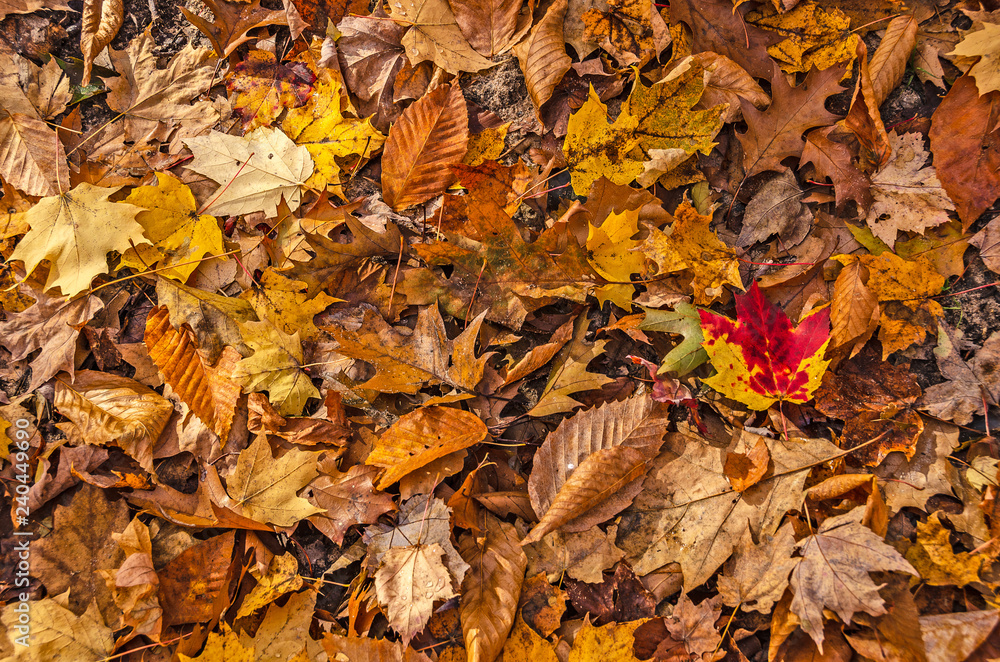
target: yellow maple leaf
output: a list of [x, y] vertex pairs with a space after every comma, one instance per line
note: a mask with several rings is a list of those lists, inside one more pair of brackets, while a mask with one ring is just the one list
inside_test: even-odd
[[341, 301], [322, 292], [310, 299], [307, 294], [307, 285], [301, 281], [293, 280], [276, 272], [270, 267], [263, 272], [260, 281], [260, 286], [244, 292], [239, 296], [251, 304], [260, 320], [269, 321], [286, 334], [292, 334], [298, 331], [302, 340], [311, 339], [320, 333], [313, 323], [313, 317], [327, 308], [331, 304]]
[[611, 213], [600, 227], [589, 226], [587, 245], [590, 263], [603, 278], [613, 282], [599, 287], [594, 291], [602, 306], [607, 300], [624, 309], [630, 310], [635, 286], [628, 284], [633, 273], [643, 273], [644, 259], [642, 253], [635, 250], [642, 243], [631, 239], [638, 231], [639, 210], [627, 210], [621, 213]]
[[[603, 104], [592, 86], [587, 100], [580, 109], [569, 118], [564, 150], [570, 168], [574, 193], [587, 196], [593, 183], [603, 175], [616, 184], [628, 184], [643, 172], [645, 163], [650, 159], [650, 150], [683, 150], [688, 156], [699, 151], [707, 155], [715, 144], [711, 141], [722, 127], [721, 115], [726, 105], [721, 105], [705, 110], [692, 110], [704, 91], [704, 71], [699, 68], [691, 68], [648, 87], [642, 84], [636, 71], [635, 83], [615, 122], [608, 122], [607, 106]], [[677, 165], [684, 161], [678, 158]]]
[[302, 348], [298, 333], [288, 335], [269, 322], [240, 322], [239, 326], [245, 343], [254, 350], [254, 354], [237, 363], [232, 378], [243, 386], [246, 392], [268, 391], [270, 401], [281, 416], [300, 415], [308, 399], [313, 397], [320, 398], [319, 393], [302, 367]]
[[136, 216], [136, 220], [143, 228], [145, 236], [154, 243], [139, 245], [125, 252], [118, 268], [127, 267], [143, 272], [158, 262], [163, 267], [176, 264], [181, 265], [158, 272], [163, 276], [185, 282], [200, 264], [197, 260], [205, 256], [224, 252], [222, 232], [214, 216], [198, 215], [195, 199], [189, 188], [174, 177], [166, 173], [156, 173], [158, 185], [138, 187], [131, 192], [124, 202], [146, 209]]
[[734, 250], [721, 241], [709, 227], [710, 217], [701, 215], [685, 200], [677, 209], [669, 234], [653, 227], [648, 237], [642, 245], [642, 252], [657, 265], [657, 274], [666, 274], [687, 270], [691, 273], [694, 302], [699, 305], [709, 305], [721, 296], [724, 283], [732, 285], [740, 290], [744, 290], [739, 272], [739, 263]]
[[1000, 24], [984, 22], [981, 30], [966, 34], [964, 38], [949, 55], [954, 55], [980, 59], [967, 71], [975, 80], [980, 97], [992, 91], [1000, 91]]
[[788, 73], [807, 72], [814, 67], [823, 70], [845, 61], [853, 62], [859, 38], [857, 34], [850, 31], [850, 17], [838, 8], [825, 9], [814, 2], [808, 1], [799, 4], [788, 12], [780, 13], [772, 6], [762, 5], [760, 12], [749, 12], [746, 17], [748, 22], [787, 37], [780, 42], [767, 48], [768, 54], [779, 62], [783, 71]]
[[[372, 126], [370, 117], [363, 120], [345, 117], [342, 104], [344, 99], [343, 83], [326, 68], [310, 66], [317, 76], [312, 93], [304, 105], [289, 110], [282, 124], [283, 131], [297, 144], [305, 147], [314, 161], [314, 171], [304, 185], [316, 189], [323, 189], [329, 186], [332, 192], [344, 199], [340, 179], [341, 167], [337, 160], [356, 155], [351, 167], [356, 167], [361, 159], [368, 159], [375, 152], [381, 149], [385, 141], [385, 136]], [[305, 58], [306, 64], [312, 63], [308, 50], [297, 59]]]
[[111, 251], [125, 252], [133, 244], [149, 243], [143, 236], [143, 227], [134, 220], [141, 208], [129, 204], [107, 200], [121, 187], [105, 188], [82, 183], [69, 192], [44, 198], [23, 215], [23, 219], [31, 228], [18, 244], [9, 259], [24, 261], [26, 272], [31, 273], [44, 258], [52, 264], [43, 290], [59, 287], [64, 295], [72, 296], [89, 287], [93, 277], [108, 272], [107, 254]]

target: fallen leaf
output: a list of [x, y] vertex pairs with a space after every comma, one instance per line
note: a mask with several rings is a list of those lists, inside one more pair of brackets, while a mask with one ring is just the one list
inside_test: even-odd
[[607, 533], [595, 526], [578, 533], [572, 533], [561, 530], [551, 532], [538, 542], [529, 544], [522, 547], [528, 559], [528, 574], [544, 573], [550, 581], [557, 582], [565, 575], [577, 580], [593, 584], [603, 582], [603, 571], [611, 568], [624, 557], [625, 553], [614, 545], [615, 527], [610, 525]]
[[871, 179], [856, 166], [851, 150], [846, 145], [831, 138], [831, 134], [835, 131], [836, 127], [811, 129], [806, 135], [806, 143], [803, 149], [800, 161], [801, 165], [812, 163], [818, 177], [830, 179], [834, 186], [837, 208], [841, 209], [847, 201], [853, 199], [863, 211], [869, 209], [874, 199], [870, 193]]
[[453, 597], [456, 593], [452, 587], [448, 570], [442, 562], [444, 551], [437, 543], [391, 548], [385, 552], [381, 566], [375, 575], [375, 588], [379, 601], [386, 606], [389, 623], [406, 644], [425, 627], [432, 614], [433, 602]]
[[599, 627], [595, 627], [586, 620], [574, 639], [572, 649], [569, 653], [568, 662], [582, 662], [586, 660], [615, 660], [619, 662], [637, 662], [633, 651], [635, 639], [634, 632], [640, 626], [649, 619], [641, 619], [625, 623], [613, 623]]
[[40, 9], [61, 10], [69, 10], [69, 5], [63, 0], [6, 0], [0, 7], [0, 18], [12, 14], [20, 14], [36, 12]]
[[512, 630], [503, 647], [503, 659], [508, 662], [558, 662], [558, 658], [553, 645], [546, 639], [541, 636], [525, 623], [522, 617], [518, 616]]
[[71, 435], [75, 434], [87, 444], [117, 446], [133, 458], [148, 472], [153, 472], [153, 449], [173, 410], [173, 405], [159, 394], [131, 379], [108, 373], [85, 370], [76, 372], [72, 384], [62, 379], [56, 379], [54, 407], [71, 422], [63, 428]]
[[745, 99], [760, 109], [766, 108], [771, 99], [754, 79], [744, 68], [728, 57], [712, 52], [702, 52], [681, 60], [677, 63], [676, 68], [687, 66], [703, 68], [707, 75], [703, 94], [695, 109], [706, 109], [726, 103], [728, 107], [723, 112], [723, 121], [727, 123], [735, 121], [743, 116], [739, 99]]
[[493, 66], [492, 62], [475, 51], [465, 38], [447, 0], [394, 0], [390, 5], [390, 16], [411, 27], [401, 40], [412, 65], [429, 60], [449, 73], [474, 72]]
[[419, 409], [402, 417], [380, 436], [364, 464], [380, 467], [384, 469], [376, 488], [382, 490], [400, 480], [404, 476], [429, 463], [456, 451], [463, 450], [483, 441], [487, 435], [486, 425], [477, 415], [454, 408], [439, 406], [433, 406]]
[[782, 65], [782, 69], [787, 72], [808, 72], [813, 69], [824, 70], [846, 61], [851, 63], [860, 37], [849, 29], [850, 17], [836, 7], [826, 8], [809, 0], [797, 3], [791, 10], [781, 12], [773, 6], [763, 4], [758, 11], [746, 13], [746, 23], [775, 32], [784, 37], [780, 42], [767, 47], [767, 52]]
[[214, 19], [212, 23], [185, 7], [180, 10], [188, 20], [209, 39], [218, 57], [228, 57], [242, 44], [251, 39], [248, 33], [258, 27], [285, 23], [285, 11], [261, 8], [259, 0], [243, 3], [233, 3], [226, 0], [208, 0], [204, 3], [211, 11]]
[[764, 111], [758, 111], [751, 102], [741, 99], [743, 114], [749, 128], [746, 133], [736, 134], [744, 150], [743, 165], [747, 177], [765, 170], [785, 170], [781, 163], [786, 157], [800, 157], [806, 144], [801, 135], [814, 127], [830, 126], [836, 122], [837, 116], [825, 109], [824, 102], [826, 98], [841, 91], [839, 81], [843, 78], [845, 66], [834, 66], [822, 71], [810, 71], [803, 83], [795, 87], [789, 85], [783, 73], [776, 66], [771, 76], [772, 88], [772, 104]]
[[538, 400], [527, 414], [531, 416], [541, 416], [570, 411], [581, 404], [570, 395], [583, 391], [600, 388], [613, 380], [602, 374], [587, 372], [588, 363], [603, 353], [607, 340], [602, 340], [591, 343], [586, 341], [585, 337], [589, 326], [589, 320], [582, 316], [576, 320], [573, 338], [560, 352], [553, 361], [553, 366]]
[[227, 76], [226, 87], [232, 97], [233, 111], [242, 119], [244, 133], [262, 127], [271, 126], [282, 112], [304, 105], [312, 95], [317, 77], [301, 62], [278, 62], [273, 53], [252, 49], [245, 60], [236, 65]]
[[749, 441], [741, 434], [741, 441], [745, 443], [742, 448], [738, 445], [734, 450], [727, 453], [723, 471], [735, 491], [742, 492], [756, 484], [766, 473], [769, 467], [770, 455], [766, 445], [760, 438], [756, 439], [753, 444], [749, 446]]
[[521, 588], [520, 609], [520, 616], [528, 626], [543, 636], [549, 636], [561, 626], [561, 619], [566, 610], [566, 593], [558, 586], [551, 585], [543, 572], [525, 579]]
[[951, 420], [960, 425], [971, 423], [974, 415], [986, 413], [986, 408], [997, 403], [1000, 393], [1000, 334], [993, 333], [967, 364], [958, 352], [964, 343], [961, 333], [939, 321], [938, 328], [938, 344], [934, 351], [939, 369], [947, 381], [928, 387], [920, 403], [921, 409], [940, 419]]
[[675, 212], [669, 234], [654, 228], [650, 230], [647, 238], [641, 247], [643, 254], [657, 266], [657, 274], [668, 274], [684, 271], [691, 274], [691, 286], [696, 304], [708, 305], [720, 298], [724, 292], [724, 285], [729, 284], [742, 290], [743, 286], [739, 270], [739, 263], [734, 250], [719, 239], [709, 226], [711, 219], [698, 213], [689, 202], [683, 201]]
[[112, 654], [115, 649], [115, 641], [112, 628], [107, 626], [95, 602], [91, 601], [80, 615], [67, 608], [68, 594], [64, 593], [55, 597], [29, 602], [11, 603], [4, 608], [2, 619], [13, 642], [19, 617], [15, 609], [20, 604], [28, 604], [32, 617], [32, 623], [29, 655], [20, 656], [24, 659], [63, 661], [89, 659], [101, 659]]
[[103, 49], [109, 45], [121, 26], [124, 18], [124, 8], [122, 0], [84, 0], [80, 34], [80, 50], [83, 56], [83, 71], [82, 80], [84, 85], [90, 83], [94, 61]]
[[622, 66], [635, 66], [642, 67], [657, 55], [670, 41], [666, 34], [667, 30], [662, 18], [658, 13], [654, 14], [652, 3], [647, 0], [608, 0], [608, 11], [602, 11], [596, 8], [589, 9], [581, 17], [585, 25], [584, 39], [597, 44], [614, 58]]
[[923, 581], [932, 586], [953, 586], [962, 587], [974, 582], [980, 581], [980, 572], [986, 559], [983, 555], [964, 552], [954, 553], [950, 539], [951, 532], [942, 525], [937, 513], [932, 513], [925, 523], [916, 523], [916, 542], [906, 551], [905, 558], [916, 569]]
[[88, 288], [94, 277], [109, 271], [106, 256], [109, 251], [125, 252], [131, 245], [148, 243], [142, 233], [142, 228], [134, 219], [141, 209], [132, 205], [107, 200], [121, 187], [104, 188], [82, 183], [70, 191], [42, 199], [25, 214], [24, 219], [32, 228], [20, 241], [8, 259], [24, 261], [26, 272], [31, 273], [43, 259], [50, 261], [49, 274], [44, 287], [45, 292], [58, 286], [65, 296], [73, 296]]
[[563, 25], [568, 5], [567, 0], [557, 0], [549, 6], [541, 19], [531, 30], [527, 37], [513, 48], [524, 76], [528, 91], [537, 113], [552, 97], [554, 90], [571, 66], [573, 60], [566, 54], [563, 36]]
[[280, 527], [291, 526], [297, 522], [321, 511], [296, 493], [308, 484], [318, 473], [316, 466], [318, 452], [289, 450], [275, 460], [265, 435], [258, 435], [251, 445], [239, 455], [235, 468], [227, 480], [228, 502], [219, 505], [232, 508], [248, 518]]
[[874, 96], [873, 101], [875, 106], [880, 106], [902, 79], [908, 62], [915, 45], [919, 23], [914, 15], [901, 15], [889, 21], [879, 46], [868, 62]]
[[801, 626], [821, 650], [824, 639], [823, 626], [823, 612], [825, 608], [837, 614], [845, 625], [850, 624], [854, 613], [861, 611], [876, 616], [886, 613], [884, 602], [868, 573], [894, 571], [917, 575], [915, 569], [893, 548], [888, 545], [876, 534], [858, 522], [864, 509], [860, 507], [844, 514], [827, 518], [816, 532], [797, 544], [802, 558], [792, 573], [790, 585], [794, 595], [790, 608], [801, 620]]
[[587, 242], [588, 258], [595, 271], [610, 283], [597, 288], [596, 295], [601, 304], [609, 300], [625, 310], [629, 310], [636, 287], [630, 284], [632, 275], [644, 272], [644, 258], [642, 253], [637, 250], [642, 242], [631, 238], [639, 232], [638, 223], [639, 211], [627, 211], [620, 214], [611, 213], [599, 227], [589, 224]]
[[726, 396], [759, 410], [767, 409], [776, 402], [804, 403], [812, 398], [829, 363], [822, 358], [829, 340], [829, 311], [824, 309], [809, 315], [796, 329], [780, 308], [769, 302], [755, 282], [748, 293], [736, 297], [737, 321], [705, 311], [700, 311], [705, 340], [702, 344], [718, 373], [704, 382]]
[[781, 36], [775, 32], [767, 31], [747, 22], [745, 18], [750, 6], [743, 3], [735, 7], [730, 0], [679, 0], [670, 3], [670, 23], [683, 22], [690, 27], [692, 36], [691, 53], [713, 52], [730, 58], [754, 77], [767, 78], [771, 75], [773, 62], [765, 49], [781, 40]]
[[989, 610], [938, 614], [923, 617], [919, 619], [928, 662], [947, 662], [951, 660], [968, 659], [987, 638], [994, 628], [1000, 616], [996, 610]]
[[139, 635], [155, 638], [160, 638], [163, 624], [163, 612], [157, 597], [159, 582], [153, 563], [151, 538], [149, 528], [138, 519], [133, 519], [123, 532], [111, 535], [127, 557], [115, 572], [105, 571], [105, 578], [112, 590], [115, 601], [123, 613], [120, 624], [130, 628], [126, 639]]
[[430, 662], [429, 658], [424, 654], [404, 645], [400, 642], [387, 639], [374, 639], [366, 637], [342, 636], [327, 633], [321, 643], [331, 659], [337, 659], [337, 655], [343, 655], [359, 662]]
[[1000, 48], [996, 47], [1000, 39], [1000, 24], [983, 21], [981, 25], [982, 29], [972, 31], [966, 34], [949, 55], [956, 55], [968, 58], [978, 58], [978, 61], [965, 73], [975, 79], [979, 95], [983, 96], [994, 91], [1000, 91]]
[[311, 381], [310, 377], [303, 369], [303, 354], [298, 332], [289, 335], [267, 322], [245, 322], [240, 325], [244, 341], [254, 353], [236, 363], [231, 374], [231, 379], [242, 386], [246, 392], [268, 391], [269, 399], [281, 415], [299, 415], [310, 398], [319, 398], [320, 394]]
[[746, 248], [776, 234], [784, 247], [790, 247], [799, 244], [808, 234], [812, 227], [813, 213], [802, 201], [806, 194], [799, 186], [793, 173], [785, 171], [767, 181], [754, 196], [747, 205], [744, 213], [743, 226], [735, 243], [738, 248]]
[[272, 604], [268, 609], [253, 637], [246, 633], [242, 633], [239, 638], [241, 646], [252, 649], [254, 662], [304, 662], [308, 660], [319, 659], [323, 652], [321, 645], [310, 636], [309, 632], [316, 606], [317, 592], [313, 590], [307, 590], [292, 595], [282, 608]]
[[722, 127], [722, 106], [704, 110], [691, 110], [702, 95], [705, 85], [702, 71], [688, 69], [673, 78], [669, 77], [649, 87], [644, 86], [637, 77], [627, 100], [622, 104], [621, 113], [613, 122], [609, 122], [607, 107], [592, 89], [586, 103], [570, 117], [563, 150], [571, 171], [573, 190], [578, 195], [588, 195], [593, 184], [603, 175], [616, 184], [628, 184], [642, 173], [644, 161], [629, 155], [637, 147], [647, 154], [652, 150], [678, 150], [678, 163], [696, 152], [707, 154], [714, 144], [712, 140]]
[[851, 356], [859, 352], [873, 334], [878, 324], [880, 310], [878, 301], [867, 285], [871, 274], [861, 261], [846, 265], [840, 272], [834, 284], [831, 306], [831, 345], [835, 348], [851, 346]]
[[351, 526], [374, 523], [382, 515], [395, 509], [392, 497], [375, 489], [373, 482], [378, 468], [361, 465], [355, 465], [345, 473], [329, 471], [320, 461], [320, 475], [310, 483], [307, 497], [313, 504], [326, 511], [309, 517], [309, 521], [321, 532], [337, 545], [342, 544], [345, 534]]
[[754, 544], [749, 530], [745, 531], [740, 545], [733, 556], [726, 562], [723, 574], [719, 579], [718, 588], [724, 603], [729, 606], [746, 608], [767, 614], [772, 611], [775, 603], [779, 601], [788, 585], [790, 572], [799, 564], [799, 559], [792, 557], [795, 545], [792, 527], [789, 523], [781, 527], [774, 536], [764, 536], [759, 544]]
[[256, 321], [256, 316], [252, 307], [247, 301], [189, 287], [168, 279], [159, 279], [157, 283], [157, 296], [159, 303], [169, 311], [170, 322], [174, 329], [179, 329], [186, 324], [192, 329], [197, 340], [197, 347], [210, 365], [216, 365], [226, 346], [231, 346], [237, 349], [246, 348], [240, 327], [242, 323]]
[[257, 583], [243, 601], [237, 613], [237, 618], [242, 618], [249, 615], [273, 602], [284, 594], [297, 591], [302, 587], [303, 579], [298, 573], [298, 563], [293, 555], [287, 553], [273, 556], [265, 572], [261, 572], [257, 566], [251, 568], [250, 573], [256, 579]]
[[0, 149], [2, 153], [0, 160], [0, 173], [9, 184], [28, 195], [39, 196], [54, 196], [70, 189], [69, 175], [65, 150], [56, 133], [42, 120], [24, 114], [14, 113], [0, 119]]
[[219, 191], [200, 212], [210, 211], [216, 215], [236, 215], [262, 211], [270, 218], [276, 217], [279, 202], [283, 197], [291, 212], [297, 209], [301, 200], [301, 188], [313, 171], [313, 162], [306, 147], [296, 146], [281, 130], [260, 127], [243, 138], [213, 131], [209, 135], [184, 139], [196, 158], [186, 167], [221, 184]]
[[[617, 544], [625, 550], [638, 575], [644, 575], [670, 562], [681, 563], [685, 590], [699, 586], [711, 576], [735, 550], [747, 529], [757, 536], [775, 534], [786, 511], [800, 506], [805, 478], [813, 466], [839, 454], [841, 450], [828, 441], [817, 439], [763, 439], [771, 455], [773, 467], [757, 484], [742, 493], [734, 491], [723, 471], [725, 454], [693, 433], [668, 433], [663, 449], [650, 468], [642, 491], [622, 517]], [[724, 446], [725, 451], [735, 447], [734, 440]]]
[[514, 0], [449, 0], [449, 5], [453, 12], [457, 23], [463, 35], [477, 52], [487, 58], [502, 54], [510, 48], [518, 26], [521, 3]]
[[487, 515], [485, 527], [485, 536], [481, 537], [468, 533], [459, 540], [459, 550], [471, 568], [462, 583], [460, 607], [462, 626], [469, 662], [493, 662], [501, 651], [514, 622], [527, 562], [524, 552], [520, 548], [514, 526]]
[[461, 87], [456, 84], [439, 86], [405, 110], [399, 120], [390, 129], [383, 156], [382, 186], [386, 203], [395, 210], [401, 210], [426, 201], [443, 193], [455, 178], [447, 166], [461, 163], [467, 149], [468, 137], [468, 123], [465, 99]]

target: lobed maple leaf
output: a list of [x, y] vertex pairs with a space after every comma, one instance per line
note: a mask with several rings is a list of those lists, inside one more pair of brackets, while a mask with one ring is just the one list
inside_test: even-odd
[[736, 297], [737, 321], [703, 310], [699, 310], [705, 339], [702, 343], [717, 374], [705, 380], [706, 384], [727, 396], [758, 410], [765, 410], [776, 402], [804, 403], [811, 399], [829, 363], [823, 356], [829, 341], [829, 310], [825, 308], [810, 315], [795, 328], [782, 309], [767, 300], [755, 282], [748, 293]]

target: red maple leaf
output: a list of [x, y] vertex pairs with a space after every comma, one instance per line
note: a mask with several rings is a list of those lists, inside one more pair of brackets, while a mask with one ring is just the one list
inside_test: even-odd
[[705, 339], [702, 344], [718, 374], [703, 381], [715, 390], [756, 410], [765, 410], [777, 401], [803, 403], [809, 400], [818, 386], [829, 362], [822, 359], [829, 337], [829, 309], [825, 308], [810, 315], [795, 328], [781, 308], [770, 303], [755, 282], [747, 294], [736, 296], [737, 321], [703, 310], [699, 310]]

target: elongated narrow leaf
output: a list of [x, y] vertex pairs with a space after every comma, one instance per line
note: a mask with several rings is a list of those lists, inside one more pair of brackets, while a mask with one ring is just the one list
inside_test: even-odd
[[904, 15], [892, 19], [887, 26], [885, 34], [868, 64], [874, 93], [873, 103], [877, 106], [883, 103], [891, 91], [901, 80], [911, 53], [916, 43], [918, 22], [913, 15]]
[[93, 62], [100, 52], [111, 43], [122, 24], [124, 15], [124, 9], [122, 0], [85, 0], [83, 8], [82, 23], [80, 39], [80, 48], [84, 59], [83, 84], [88, 84], [91, 78]]
[[382, 159], [382, 180], [385, 202], [398, 211], [423, 202], [443, 193], [455, 179], [448, 166], [459, 164], [467, 151], [468, 133], [468, 120], [465, 100], [460, 87], [456, 84], [436, 88], [408, 108], [390, 130]]
[[28, 195], [37, 196], [53, 196], [69, 190], [70, 184], [65, 151], [56, 133], [41, 120], [25, 115], [16, 113], [0, 120], [0, 173], [9, 184]]
[[232, 347], [226, 347], [214, 368], [198, 351], [193, 332], [186, 328], [177, 331], [169, 324], [169, 313], [166, 307], [160, 306], [153, 309], [147, 319], [144, 339], [151, 359], [157, 365], [165, 380], [175, 392], [207, 426], [219, 436], [220, 442], [224, 446], [230, 430], [241, 390], [239, 385], [230, 379], [229, 375], [241, 357]]
[[526, 39], [517, 45], [514, 50], [524, 74], [529, 93], [537, 111], [550, 98], [555, 88], [572, 64], [572, 60], [566, 52], [563, 34], [563, 22], [568, 6], [567, 0], [557, 0], [548, 9], [539, 23], [534, 26]]
[[459, 551], [470, 566], [462, 585], [460, 611], [466, 649], [469, 662], [493, 662], [502, 650], [514, 621], [527, 564], [527, 558], [519, 546], [517, 534], [513, 525], [501, 521], [489, 514], [486, 521], [486, 536], [481, 538], [469, 533], [459, 541]]

